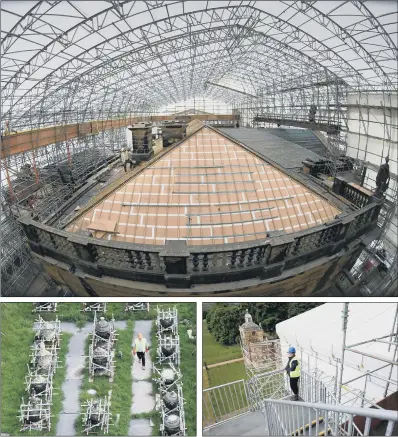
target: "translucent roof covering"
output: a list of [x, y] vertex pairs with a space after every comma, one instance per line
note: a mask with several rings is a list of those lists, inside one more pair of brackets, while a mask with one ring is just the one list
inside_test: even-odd
[[191, 1], [187, 2], [167, 1], [1, 1], [1, 54], [2, 118], [18, 123], [30, 120], [36, 123], [54, 113], [63, 113], [68, 120], [68, 114], [90, 110], [104, 117], [135, 111], [152, 111], [174, 102], [185, 101], [198, 95], [225, 102], [238, 102], [269, 88], [277, 93], [287, 81], [293, 85], [307, 81], [309, 86], [315, 81], [338, 80], [355, 89], [370, 89], [397, 90], [397, 2], [393, 1], [272, 1]]

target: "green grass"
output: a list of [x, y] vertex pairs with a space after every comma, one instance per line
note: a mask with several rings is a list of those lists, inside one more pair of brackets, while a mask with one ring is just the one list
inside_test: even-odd
[[242, 354], [241, 349], [239, 345], [226, 346], [219, 343], [213, 337], [208, 330], [207, 325], [205, 320], [203, 320], [203, 361], [208, 365], [230, 360], [238, 358], [242, 358]]
[[[18, 416], [21, 397], [25, 395], [24, 382], [29, 360], [30, 347], [34, 339], [33, 322], [39, 315], [32, 313], [32, 303], [10, 303], [1, 305], [2, 326], [1, 347], [2, 356], [1, 367], [1, 431], [13, 435], [20, 435], [20, 426]], [[106, 317], [114, 316], [115, 320], [127, 320], [127, 329], [118, 330], [118, 339], [115, 346], [115, 351], [122, 351], [123, 358], [116, 357], [116, 366], [113, 384], [109, 382], [109, 377], [96, 377], [93, 382], [89, 382], [87, 365], [86, 365], [79, 399], [82, 403], [88, 399], [87, 390], [91, 388], [95, 389], [99, 397], [105, 396], [112, 388], [111, 413], [115, 424], [117, 414], [121, 414], [118, 424], [110, 427], [110, 435], [127, 435], [131, 417], [132, 391], [132, 381], [131, 368], [132, 362], [131, 345], [134, 320], [156, 320], [156, 304], [152, 305], [149, 312], [143, 311], [128, 313], [124, 311], [124, 302], [108, 303]], [[179, 314], [179, 331], [181, 347], [181, 371], [183, 375], [183, 390], [185, 401], [185, 416], [189, 435], [196, 435], [196, 344], [189, 340], [186, 330], [190, 328], [196, 332], [196, 303], [191, 303], [161, 304], [165, 308], [176, 306]], [[24, 435], [53, 435], [61, 411], [63, 398], [61, 387], [66, 375], [65, 359], [71, 334], [63, 333], [61, 339], [61, 346], [59, 356], [62, 367], [57, 370], [54, 380], [54, 388], [58, 390], [53, 394], [52, 421], [52, 432], [25, 432]], [[81, 312], [81, 303], [59, 303], [57, 313], [40, 313], [45, 320], [52, 320], [57, 316], [59, 320], [74, 323], [80, 328], [93, 320], [94, 314]], [[153, 434], [159, 435], [160, 414], [156, 411], [132, 416], [136, 418], [150, 418], [154, 421]], [[155, 323], [151, 335], [152, 350], [150, 352], [155, 363], [157, 343]], [[76, 433], [81, 435], [82, 421], [80, 415], [76, 424]], [[188, 327], [182, 323], [183, 319], [189, 319], [191, 323]], [[85, 349], [87, 355], [90, 338], [87, 338]]]
[[210, 368], [207, 371], [209, 382], [209, 387], [213, 387], [242, 379], [246, 379], [246, 374], [243, 360], [238, 362], [236, 362]]
[[[32, 313], [32, 303], [2, 303], [0, 307], [2, 324], [1, 329], [1, 410], [1, 432], [13, 435], [20, 435], [20, 423], [18, 418], [20, 405], [22, 396], [27, 402], [28, 398], [24, 384], [27, 373], [27, 364], [30, 360], [30, 348], [34, 340], [33, 324], [38, 315]], [[61, 337], [60, 349], [58, 357], [62, 366], [56, 370], [53, 382], [53, 404], [51, 409], [52, 419], [52, 430], [47, 432], [33, 431], [24, 433], [24, 435], [53, 435], [61, 411], [63, 398], [61, 388], [66, 375], [65, 360], [71, 335], [64, 332]], [[53, 315], [46, 319], [55, 319]]]

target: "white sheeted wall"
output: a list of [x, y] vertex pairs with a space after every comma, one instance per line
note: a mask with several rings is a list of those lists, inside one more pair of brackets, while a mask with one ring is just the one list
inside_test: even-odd
[[[282, 352], [286, 351], [290, 345], [312, 353], [313, 357], [317, 351], [319, 358], [317, 362], [318, 370], [332, 379], [335, 375], [335, 358], [341, 358], [341, 350], [343, 337], [342, 324], [343, 303], [327, 303], [276, 325], [276, 331], [281, 341]], [[397, 303], [350, 303], [346, 344], [349, 345], [390, 334], [393, 326]], [[371, 371], [386, 364], [380, 361], [347, 351], [345, 358], [346, 363], [352, 363], [351, 367], [345, 366], [343, 376], [343, 383], [363, 374], [359, 369]], [[393, 346], [388, 352], [388, 345], [381, 343], [372, 342], [355, 348], [355, 349], [392, 360], [394, 352]], [[366, 391], [366, 398], [374, 402], [379, 401], [384, 398], [385, 382], [373, 378], [368, 383]], [[365, 378], [348, 384], [349, 389], [363, 390]], [[315, 360], [304, 353], [302, 357], [304, 366], [310, 360], [310, 367], [314, 367]], [[378, 372], [378, 375], [388, 378], [390, 367]], [[390, 385], [389, 394], [398, 390], [397, 385]], [[343, 389], [343, 396], [352, 400], [353, 396]], [[397, 381], [396, 368], [393, 372], [393, 379]], [[300, 350], [297, 354], [300, 358]]]
[[[347, 103], [355, 106], [349, 106], [347, 115], [349, 132], [347, 135], [347, 155], [351, 157], [365, 161], [372, 164], [377, 168], [386, 161], [383, 159], [388, 155], [390, 159], [390, 172], [396, 176], [398, 173], [398, 143], [398, 97], [396, 93], [371, 93], [350, 94], [347, 99]], [[392, 216], [392, 222], [387, 226], [386, 237], [395, 248], [397, 245], [397, 215]], [[377, 171], [368, 168], [365, 179], [364, 184], [367, 188], [374, 190], [377, 187], [375, 183]], [[391, 179], [387, 193], [387, 197], [391, 200], [395, 199], [397, 190], [397, 181]], [[371, 108], [371, 106], [384, 106], [386, 109]], [[371, 138], [377, 137], [382, 139]]]
[[[390, 159], [390, 168], [393, 173], [397, 174], [397, 152], [398, 130], [398, 106], [396, 94], [376, 94], [362, 93], [360, 94], [350, 94], [347, 99], [347, 104], [355, 106], [349, 106], [347, 115], [349, 132], [347, 138], [347, 155], [362, 160], [366, 161], [378, 166], [384, 162], [381, 158], [389, 155]], [[371, 108], [371, 106], [384, 106], [386, 109]], [[381, 139], [370, 138], [370, 136], [381, 138]]]

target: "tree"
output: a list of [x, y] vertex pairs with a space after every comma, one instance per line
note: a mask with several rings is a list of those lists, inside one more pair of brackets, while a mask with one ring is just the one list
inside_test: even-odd
[[221, 304], [217, 304], [211, 308], [207, 314], [206, 321], [209, 332], [212, 334], [216, 341], [226, 345], [230, 345], [235, 344], [237, 335], [239, 337], [239, 327], [242, 323], [244, 312], [239, 305]]
[[291, 302], [293, 303], [289, 303], [287, 318], [291, 318], [293, 317], [316, 307], [323, 304], [324, 303], [308, 302]]
[[321, 303], [310, 303], [304, 302], [286, 303], [270, 302], [268, 303], [261, 302], [257, 303], [250, 303], [230, 304], [218, 303], [212, 306], [208, 311], [206, 315], [206, 321], [209, 332], [212, 334], [216, 341], [226, 345], [236, 344], [239, 339], [239, 326], [244, 323], [244, 315], [247, 309], [252, 316], [255, 323], [260, 324], [267, 334], [272, 336], [275, 334], [276, 324], [316, 307]]

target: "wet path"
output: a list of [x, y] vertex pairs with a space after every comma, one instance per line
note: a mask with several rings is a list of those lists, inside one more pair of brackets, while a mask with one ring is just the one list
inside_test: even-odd
[[56, 431], [56, 436], [74, 436], [76, 432], [75, 427], [76, 420], [80, 415], [80, 401], [79, 403], [80, 389], [82, 384], [85, 365], [84, 349], [87, 336], [92, 330], [92, 323], [87, 323], [83, 328], [78, 329], [74, 323], [63, 322], [61, 325], [61, 331], [73, 334], [69, 342], [69, 346], [64, 365], [66, 368], [66, 377], [62, 387], [63, 400], [61, 413], [57, 424]]
[[[89, 322], [83, 328], [79, 328], [73, 323], [61, 322], [61, 331], [73, 334], [69, 342], [68, 352], [66, 356], [64, 366], [66, 366], [66, 377], [62, 387], [63, 400], [61, 413], [56, 428], [56, 436], [72, 436], [76, 435], [75, 425], [78, 418], [80, 418], [80, 392], [83, 381], [85, 366], [85, 344], [89, 334], [91, 334], [93, 327], [93, 323]], [[115, 321], [115, 329], [126, 329], [127, 323], [124, 321]]]
[[[146, 363], [145, 370], [142, 370], [142, 366], [138, 361], [137, 355], [133, 357], [132, 374], [133, 381], [132, 386], [133, 400], [131, 410], [131, 414], [135, 414], [148, 413], [152, 412], [155, 407], [155, 399], [152, 388], [152, 362], [149, 352], [146, 356]], [[136, 435], [147, 436], [152, 435], [152, 429], [150, 420], [146, 419], [132, 419], [130, 423], [128, 436], [132, 436]], [[132, 335], [132, 345], [139, 332], [145, 337], [150, 348], [151, 346], [151, 332], [153, 321], [149, 320], [135, 320], [134, 331]]]

